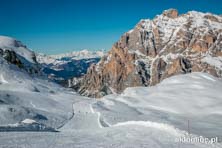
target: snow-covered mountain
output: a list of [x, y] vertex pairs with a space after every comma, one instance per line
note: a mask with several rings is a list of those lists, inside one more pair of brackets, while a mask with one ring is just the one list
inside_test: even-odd
[[0, 36], [0, 48], [4, 51], [8, 50], [13, 51], [19, 55], [24, 58], [31, 63], [36, 63], [35, 56], [34, 52], [30, 50], [24, 45], [19, 41], [13, 38], [5, 36]]
[[152, 86], [171, 76], [179, 74], [184, 74], [192, 72], [199, 72], [201, 71], [206, 72], [218, 77], [222, 77], [222, 17], [220, 16], [209, 13], [204, 13], [193, 11], [187, 12], [189, 13], [179, 15], [177, 10], [173, 9], [169, 9], [158, 15], [153, 20], [147, 19], [143, 19], [131, 30], [127, 32], [121, 37], [119, 41], [115, 43], [109, 53], [103, 58], [100, 61], [97, 65], [92, 65], [89, 69], [87, 73], [79, 84], [77, 84], [79, 93], [87, 96], [98, 97], [113, 93], [120, 93], [128, 87], [137, 86]]
[[0, 129], [5, 126], [12, 125], [16, 125], [26, 119], [30, 119], [34, 120], [39, 123], [46, 125], [50, 127], [57, 128], [63, 124], [63, 122], [72, 116], [72, 104], [71, 106], [73, 95], [61, 87], [53, 83], [51, 83], [47, 80], [32, 76], [15, 65], [9, 63], [0, 56], [0, 113], [1, 111], [0, 118]]
[[105, 51], [103, 50], [94, 51], [86, 50], [82, 50], [80, 51], [76, 51], [69, 53], [54, 55], [50, 55], [38, 54], [37, 56], [37, 60], [43, 67], [43, 72], [48, 75], [48, 78], [66, 86], [68, 86], [68, 82], [69, 78], [70, 80], [78, 78], [86, 74], [87, 70], [90, 66], [90, 65], [95, 64], [105, 55]]
[[104, 56], [105, 54], [105, 50], [91, 51], [92, 50], [83, 49], [85, 50], [75, 51], [68, 53], [53, 55], [38, 54], [37, 57], [37, 61], [42, 64], [48, 64], [46, 65], [53, 64], [64, 64], [61, 62], [67, 63], [67, 61], [72, 59], [73, 60], [90, 59], [96, 58], [100, 58]]
[[39, 74], [40, 72], [40, 66], [36, 60], [36, 56], [34, 52], [29, 49], [19, 41], [13, 38], [5, 36], [0, 36], [0, 56], [1, 56], [6, 60], [12, 64], [14, 64], [25, 70], [31, 74]]
[[8, 37], [0, 36], [0, 46], [1, 50], [0, 59], [0, 131], [27, 130], [33, 131], [40, 130], [48, 130], [52, 131], [64, 124], [64, 122], [73, 116], [72, 100], [74, 96], [73, 93], [61, 87], [56, 84], [52, 83], [40, 76], [35, 74], [35, 68], [39, 68], [39, 66], [35, 59], [35, 54], [31, 51], [24, 45], [20, 42], [12, 38]]

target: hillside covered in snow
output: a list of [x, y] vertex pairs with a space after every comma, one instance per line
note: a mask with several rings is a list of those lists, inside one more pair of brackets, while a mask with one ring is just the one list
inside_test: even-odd
[[[14, 88], [13, 92], [16, 91], [17, 101], [14, 96], [16, 95], [8, 90], [1, 90], [3, 86], [11, 83], [5, 75], [3, 78], [9, 82], [4, 84], [0, 87], [2, 94], [7, 93], [14, 102], [7, 102], [10, 104], [5, 105], [1, 103], [1, 109], [3, 109], [3, 114], [1, 118], [5, 126], [8, 122], [11, 125], [30, 125], [41, 122], [49, 126], [56, 125], [60, 125], [59, 132], [0, 132], [0, 147], [10, 146], [31, 147], [35, 148], [40, 147], [46, 148], [51, 147], [59, 148], [64, 147], [82, 147], [80, 148], [90, 147], [94, 148], [99, 147], [108, 147], [112, 148], [121, 147], [144, 147], [167, 148], [219, 148], [222, 146], [219, 141], [201, 142], [183, 142], [179, 140], [182, 138], [196, 138], [201, 137], [210, 139], [216, 137], [222, 139], [221, 130], [221, 91], [222, 83], [221, 79], [216, 78], [204, 73], [194, 73], [192, 74], [175, 76], [165, 80], [156, 86], [149, 88], [145, 87], [127, 88], [122, 95], [109, 95], [100, 100], [91, 99], [78, 96], [56, 86], [47, 84], [47, 89], [42, 90], [42, 85], [46, 82], [38, 80], [34, 86], [38, 87], [39, 92], [32, 91], [29, 81], [19, 85], [28, 85], [29, 90], [24, 93], [24, 89], [20, 90]], [[8, 118], [12, 113], [8, 111], [4, 111], [4, 108], [13, 106], [13, 113], [23, 112], [24, 108], [27, 112], [21, 114], [18, 113], [16, 117]], [[187, 128], [187, 121], [190, 120], [190, 129]], [[51, 94], [48, 90], [58, 91]], [[71, 110], [72, 103], [73, 105], [73, 117]], [[38, 93], [48, 96], [40, 96]], [[13, 143], [9, 141], [13, 138]], [[12, 88], [17, 85], [13, 84]], [[31, 98], [26, 95], [28, 93]], [[6, 101], [1, 99], [1, 102]]]
[[68, 90], [56, 84], [51, 82], [43, 76], [40, 70], [41, 66], [36, 60], [36, 56], [34, 52], [30, 50], [24, 45], [19, 41], [10, 37], [0, 36], [0, 104], [0, 131], [43, 131], [47, 130], [54, 131], [63, 125], [67, 120], [73, 116], [73, 109], [72, 104], [74, 96], [74, 92]]

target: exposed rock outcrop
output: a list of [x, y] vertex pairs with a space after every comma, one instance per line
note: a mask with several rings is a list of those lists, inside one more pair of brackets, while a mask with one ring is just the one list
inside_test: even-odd
[[168, 9], [170, 10], [166, 10], [163, 12], [163, 16], [166, 16], [170, 18], [174, 18], [178, 17], [178, 11], [175, 9]]
[[141, 86], [148, 86], [155, 85], [164, 79], [171, 76], [179, 74], [184, 74], [192, 72], [207, 72], [215, 76], [220, 77], [222, 76], [222, 18], [219, 16], [207, 13], [203, 13], [192, 11], [179, 16], [177, 10], [173, 9], [163, 11], [163, 14], [157, 16], [152, 20], [141, 20], [135, 27], [135, 28], [124, 34], [117, 43], [115, 43], [109, 53], [105, 57], [101, 59], [99, 63], [90, 67], [87, 73], [77, 85], [79, 87], [76, 87], [80, 94], [92, 97], [100, 97], [112, 93], [121, 93], [126, 87]]
[[22, 68], [22, 63], [19, 59], [14, 51], [6, 50], [4, 52], [4, 50], [0, 48], [0, 56], [1, 56], [10, 63], [16, 65], [21, 68]]

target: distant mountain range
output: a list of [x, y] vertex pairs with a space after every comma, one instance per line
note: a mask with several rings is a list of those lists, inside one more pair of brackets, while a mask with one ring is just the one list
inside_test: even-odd
[[47, 73], [48, 78], [61, 84], [64, 86], [69, 86], [68, 81], [70, 79], [74, 78], [78, 78], [86, 74], [87, 70], [90, 66], [91, 64], [95, 64], [105, 55], [105, 51], [104, 50], [92, 51], [84, 49], [86, 50], [76, 51], [69, 53], [55, 55], [51, 55], [37, 54], [37, 60], [42, 66], [42, 70], [46, 75]]
[[52, 55], [47, 55], [39, 53], [37, 55], [37, 61], [42, 64], [48, 64], [46, 65], [53, 64], [57, 64], [62, 63], [63, 60], [65, 64], [66, 61], [73, 60], [71, 59], [75, 60], [88, 59], [96, 58], [100, 58], [105, 55], [105, 50], [101, 50], [93, 51], [85, 49], [84, 50], [69, 52], [71, 53], [67, 53]]

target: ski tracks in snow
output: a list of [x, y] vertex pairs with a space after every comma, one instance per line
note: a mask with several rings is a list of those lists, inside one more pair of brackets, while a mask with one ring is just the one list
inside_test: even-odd
[[0, 83], [7, 84], [9, 82], [6, 80], [5, 79], [1, 73], [0, 78]]

